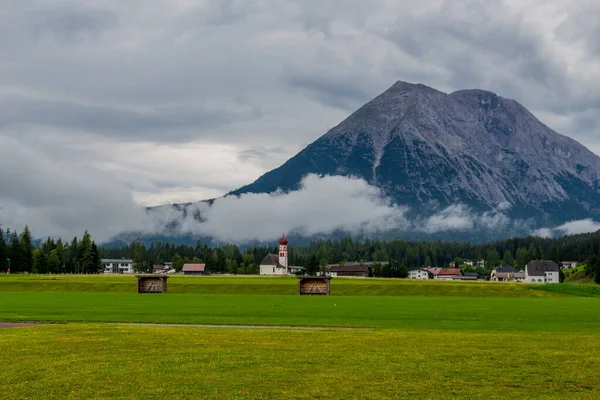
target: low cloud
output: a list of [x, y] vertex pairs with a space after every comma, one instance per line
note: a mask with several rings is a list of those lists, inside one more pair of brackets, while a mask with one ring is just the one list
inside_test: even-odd
[[143, 230], [148, 220], [143, 208], [133, 200], [130, 189], [114, 175], [100, 170], [87, 163], [85, 159], [75, 160], [66, 155], [55, 154], [50, 147], [45, 150], [32, 144], [5, 136], [0, 138], [0, 222], [5, 229], [22, 230], [27, 224], [36, 237], [52, 236], [67, 239], [82, 235], [85, 230], [89, 231], [98, 242], [104, 241], [124, 230]]
[[600, 230], [600, 223], [589, 218], [587, 219], [572, 221], [566, 223], [552, 228], [547, 227], [538, 229], [533, 232], [533, 235], [546, 238], [567, 235], [574, 235], [595, 232]]
[[466, 231], [475, 229], [500, 230], [517, 226], [500, 209], [478, 214], [462, 204], [450, 206], [426, 218], [409, 219], [407, 215], [410, 207], [394, 204], [377, 189], [361, 179], [332, 176], [319, 177], [315, 175], [308, 175], [303, 179], [300, 190], [287, 193], [279, 192], [268, 194], [245, 194], [239, 197], [231, 196], [218, 199], [211, 205], [207, 203], [198, 203], [179, 210], [172, 207], [163, 207], [152, 212], [155, 229], [159, 232], [175, 220], [178, 233], [213, 237], [216, 241], [239, 243], [254, 241], [268, 242], [282, 233], [307, 237], [341, 232], [365, 235], [391, 231], [433, 233], [453, 231]]

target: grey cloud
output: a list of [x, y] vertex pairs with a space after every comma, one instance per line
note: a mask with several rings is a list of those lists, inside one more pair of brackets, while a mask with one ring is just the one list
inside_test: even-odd
[[229, 123], [260, 117], [261, 111], [232, 102], [229, 109], [226, 104], [214, 106], [209, 104], [192, 107], [185, 105], [173, 108], [159, 107], [146, 111], [139, 111], [125, 107], [81, 104], [75, 102], [17, 97], [0, 97], [0, 125], [29, 124], [74, 129], [104, 134], [118, 138], [141, 136], [146, 139], [173, 142], [198, 138], [198, 129], [209, 129]]
[[105, 31], [118, 27], [118, 17], [116, 13], [108, 10], [86, 9], [57, 8], [57, 9], [30, 12], [24, 17], [31, 21], [29, 25], [32, 34], [36, 39], [48, 34], [61, 42], [68, 43], [74, 43], [86, 37], [93, 38]]
[[28, 224], [37, 237], [49, 236], [69, 238], [89, 230], [99, 242], [128, 229], [143, 229], [146, 219], [142, 207], [134, 202], [128, 189], [116, 176], [103, 172], [84, 162], [60, 161], [60, 154], [49, 155], [45, 150], [30, 143], [19, 142], [10, 137], [0, 137], [0, 220], [4, 226], [14, 229], [21, 229]]

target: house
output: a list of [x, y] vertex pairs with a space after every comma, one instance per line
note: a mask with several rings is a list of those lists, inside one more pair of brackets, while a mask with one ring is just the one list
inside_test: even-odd
[[205, 264], [199, 264], [187, 263], [183, 265], [182, 271], [184, 275], [205, 275], [207, 274], [205, 270]]
[[463, 275], [459, 275], [454, 277], [454, 280], [474, 281], [479, 280], [479, 278], [477, 272], [465, 272], [467, 273], [463, 273]]
[[133, 259], [122, 259], [101, 259], [101, 263], [104, 270], [104, 274], [134, 274], [133, 265]]
[[154, 264], [152, 268], [152, 272], [156, 274], [162, 274], [166, 273], [166, 271], [167, 267], [165, 265], [161, 264]]
[[482, 260], [477, 261], [477, 268], [485, 268], [485, 260], [481, 259]]
[[437, 279], [436, 278], [439, 273], [443, 268], [437, 267], [426, 267], [428, 268], [423, 268], [428, 271], [433, 275], [433, 279]]
[[344, 276], [365, 277], [369, 277], [370, 267], [366, 265], [331, 265], [329, 268], [329, 275], [333, 277]]
[[463, 274], [462, 270], [459, 268], [442, 268], [438, 273], [435, 278], [437, 280], [453, 280], [457, 277], [462, 276]]
[[529, 283], [560, 283], [559, 276], [559, 266], [554, 262], [550, 260], [536, 260], [530, 262], [526, 265], [524, 282]]
[[475, 266], [474, 265], [475, 262], [472, 260], [464, 260], [463, 265]]
[[564, 261], [562, 262], [561, 263], [561, 269], [567, 269], [576, 268], [578, 264], [576, 261]]
[[292, 274], [296, 274], [300, 273], [305, 270], [305, 267], [301, 266], [289, 266], [288, 268], [290, 273]]
[[517, 271], [513, 266], [507, 265], [500, 265], [491, 271], [490, 280], [493, 281], [501, 281], [508, 280], [506, 279], [509, 273], [513, 274], [517, 272]]
[[261, 261], [260, 266], [260, 275], [287, 275], [292, 272], [288, 267], [288, 241], [283, 234], [279, 241], [279, 250], [278, 254], [269, 254]]
[[423, 268], [417, 268], [410, 270], [408, 273], [408, 279], [415, 279], [426, 280], [433, 279], [434, 277], [433, 273], [428, 270], [429, 269]]

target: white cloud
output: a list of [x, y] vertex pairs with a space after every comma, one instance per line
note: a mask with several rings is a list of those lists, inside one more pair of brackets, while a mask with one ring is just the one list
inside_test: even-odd
[[600, 230], [600, 223], [589, 218], [587, 219], [572, 221], [566, 223], [552, 228], [541, 228], [534, 231], [533, 236], [548, 237], [553, 237], [565, 235], [572, 235], [588, 233], [595, 232]]
[[[230, 196], [216, 200], [211, 206], [205, 203], [196, 204], [187, 209], [188, 218], [183, 218], [180, 212], [176, 219], [171, 207], [164, 209], [168, 215], [157, 214], [162, 223], [175, 219], [180, 220], [180, 232], [211, 236], [218, 240], [227, 242], [268, 241], [283, 233], [307, 236], [330, 233], [339, 230], [349, 232], [383, 232], [391, 229], [406, 228], [410, 225], [405, 217], [406, 208], [392, 206], [386, 199], [382, 198], [377, 188], [370, 186], [363, 180], [336, 176], [320, 178], [314, 175], [309, 175], [303, 180], [301, 189], [289, 193], [257, 194], [245, 194], [239, 197]], [[199, 211], [204, 223], [199, 223], [193, 216]]]

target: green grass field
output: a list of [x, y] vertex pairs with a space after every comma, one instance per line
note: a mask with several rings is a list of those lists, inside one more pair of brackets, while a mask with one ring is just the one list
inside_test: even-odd
[[[481, 398], [492, 399], [519, 398], [600, 399], [600, 381], [596, 378], [600, 359], [600, 291], [592, 285], [550, 285], [530, 286], [522, 284], [333, 279], [331, 297], [298, 297], [295, 278], [223, 277], [170, 277], [168, 295], [137, 295], [134, 277], [112, 276], [47, 277], [31, 276], [0, 276], [0, 321], [40, 321], [52, 324], [29, 327], [0, 329], [0, 399], [35, 398], [256, 398], [265, 399], [298, 398], [374, 399], [383, 398]], [[312, 326], [362, 328], [355, 330], [302, 331], [295, 329], [237, 329], [106, 324], [100, 322]]]

